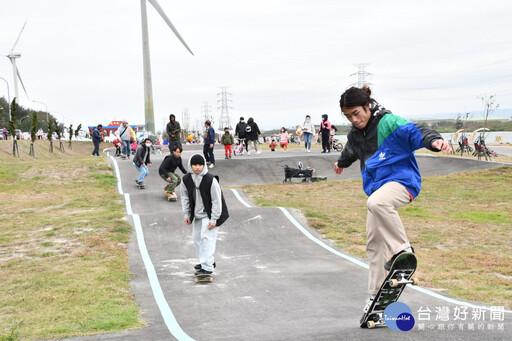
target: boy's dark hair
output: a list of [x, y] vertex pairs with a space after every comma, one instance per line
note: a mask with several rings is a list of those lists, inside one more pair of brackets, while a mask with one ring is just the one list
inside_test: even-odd
[[102, 124], [100, 124], [96, 127], [98, 128], [102, 128]]
[[352, 87], [347, 90], [341, 95], [339, 103], [341, 108], [346, 107], [348, 108], [360, 106], [365, 106], [368, 102], [372, 108], [378, 103], [374, 99], [370, 97], [371, 95], [371, 89], [366, 85], [362, 88]]
[[183, 151], [182, 147], [178, 145], [174, 145], [173, 150], [172, 148], [172, 152], [176, 151], [178, 148], [181, 154], [182, 150]]
[[208, 120], [204, 122], [206, 123], [205, 124], [209, 126], [211, 126], [211, 122], [212, 121]]
[[175, 120], [175, 115], [173, 114], [172, 113], [169, 117], [169, 121], [173, 121], [172, 120], [173, 117]]
[[226, 128], [225, 126], [224, 131], [228, 130], [229, 132], [229, 128], [227, 126]]
[[143, 144], [144, 143], [147, 141], [148, 141], [152, 142], [150, 138], [146, 138], [143, 140]]

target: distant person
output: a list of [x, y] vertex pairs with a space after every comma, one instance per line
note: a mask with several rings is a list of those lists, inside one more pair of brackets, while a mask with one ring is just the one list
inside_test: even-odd
[[284, 152], [286, 152], [288, 148], [289, 135], [285, 127], [282, 127], [280, 132], [279, 135], [279, 141], [281, 148], [285, 149], [284, 150]]
[[117, 157], [121, 155], [122, 145], [122, 141], [118, 138], [116, 138], [113, 142], [114, 145], [116, 149], [115, 156]]
[[115, 134], [122, 142], [123, 147], [122, 150], [122, 155], [121, 155], [123, 159], [128, 158], [129, 160], [130, 156], [131, 149], [130, 147], [131, 143], [136, 140], [135, 132], [133, 130], [128, 124], [127, 120], [123, 120], [122, 123], [116, 131]]
[[[366, 250], [369, 261], [368, 298], [363, 310], [365, 314], [373, 301], [394, 260], [401, 253], [414, 251], [406, 235], [405, 230], [397, 211], [401, 207], [411, 202], [419, 193], [421, 185], [421, 176], [414, 154], [415, 150], [422, 148], [449, 153], [451, 148], [436, 131], [426, 127], [417, 125], [393, 114], [380, 106], [371, 96], [371, 89], [366, 86], [362, 88], [351, 87], [342, 94], [339, 102], [342, 113], [353, 125], [347, 137], [347, 143], [334, 167], [336, 174], [341, 174], [345, 168], [359, 159], [364, 191], [369, 197], [367, 203], [367, 220], [366, 224], [367, 238]], [[387, 261], [388, 250], [394, 255]]]
[[92, 136], [92, 141], [94, 145], [94, 148], [92, 154], [93, 157], [100, 157], [99, 152], [99, 147], [101, 142], [103, 141], [101, 132], [102, 126], [100, 123], [98, 126], [93, 129]]
[[336, 133], [338, 129], [333, 125], [331, 125], [330, 135], [329, 140], [329, 149], [332, 149], [333, 147], [333, 141], [334, 143]]
[[167, 123], [166, 130], [168, 136], [169, 148], [170, 154], [174, 150], [174, 146], [179, 145], [182, 149], [181, 139], [180, 141], [181, 135], [181, 128], [179, 122], [175, 120], [175, 116], [176, 115], [172, 114], [169, 117], [169, 122]]
[[225, 159], [231, 159], [232, 155], [232, 146], [234, 143], [234, 138], [232, 134], [230, 134], [229, 129], [227, 126], [225, 129], [224, 127], [224, 133], [221, 138], [221, 142], [224, 146], [225, 150]]
[[328, 116], [329, 115], [326, 114], [322, 115], [322, 120], [320, 125], [319, 134], [321, 137], [322, 145], [322, 149], [323, 149], [322, 153], [330, 153], [330, 147], [329, 140], [330, 138], [331, 124], [328, 120]]
[[258, 140], [261, 133], [258, 126], [252, 117], [250, 117], [247, 122], [246, 129], [247, 151], [247, 155], [250, 155], [249, 144], [253, 143], [256, 154], [260, 154], [262, 150], [258, 150]]
[[270, 150], [271, 152], [275, 152], [276, 150], [276, 144], [274, 139], [272, 139], [269, 145]]
[[238, 139], [238, 145], [242, 144], [246, 146], [245, 147], [246, 151], [248, 151], [248, 146], [246, 138], [246, 131], [247, 123], [245, 123], [244, 118], [245, 117], [240, 117], [240, 119], [239, 123], [237, 123], [235, 130], [235, 135]]
[[138, 144], [136, 140], [132, 142], [131, 145], [131, 153], [133, 156], [136, 152], [138, 147]]
[[144, 184], [143, 181], [147, 176], [152, 165], [150, 157], [151, 151], [151, 145], [152, 147], [151, 139], [145, 138], [142, 144], [137, 150], [133, 160], [133, 164], [139, 173], [139, 177], [135, 180], [140, 189], [144, 188]]
[[174, 145], [174, 149], [171, 154], [166, 156], [162, 162], [159, 168], [159, 173], [162, 179], [163, 179], [168, 183], [165, 187], [166, 193], [166, 197], [176, 198], [175, 189], [177, 187], [181, 184], [181, 180], [180, 176], [175, 172], [179, 168], [183, 174], [187, 174], [187, 170], [183, 167], [181, 155], [182, 151], [183, 151], [181, 147], [177, 145]]
[[211, 127], [211, 121], [207, 120], [205, 123], [206, 132], [205, 135], [203, 151], [204, 156], [210, 168], [214, 168], [215, 166], [214, 148], [215, 140], [215, 131], [213, 127]]
[[8, 130], [4, 127], [2, 130], [3, 135], [3, 139], [6, 140], [8, 139]]
[[184, 222], [188, 225], [193, 224], [193, 238], [199, 260], [199, 264], [195, 265], [196, 275], [211, 275], [216, 265], [214, 256], [216, 245], [218, 229], [227, 219], [229, 215], [217, 177], [210, 173], [208, 173], [208, 169], [205, 164], [205, 158], [199, 154], [194, 154], [189, 160], [188, 166], [189, 171], [183, 178], [183, 182], [184, 186], [181, 186], [181, 196], [182, 210], [184, 217]]

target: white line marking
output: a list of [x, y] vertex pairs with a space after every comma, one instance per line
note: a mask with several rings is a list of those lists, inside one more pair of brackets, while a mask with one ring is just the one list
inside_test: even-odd
[[251, 206], [251, 205], [247, 203], [247, 202], [243, 200], [236, 189], [232, 189], [232, 191], [237, 199], [245, 206], [248, 208], [252, 207]]
[[[124, 196], [127, 213], [132, 216], [135, 228], [139, 250], [144, 263], [152, 291], [155, 299], [165, 323], [169, 331], [177, 340], [194, 341], [191, 337], [184, 332], [177, 321], [168, 304], [162, 289], [159, 283], [158, 277], [148, 252], [145, 242], [142, 226], [139, 215], [132, 212], [130, 196], [127, 192]], [[121, 183], [121, 179], [118, 165], [115, 159], [111, 155], [118, 181], [118, 190], [121, 195], [123, 195]]]
[[[276, 207], [281, 210], [286, 217], [291, 221], [293, 225], [299, 229], [303, 234], [311, 240], [325, 249], [336, 255], [356, 264], [366, 269], [370, 269], [368, 265], [354, 258], [341, 253], [330, 247], [315, 237], [308, 231], [296, 221], [296, 220], [285, 208], [281, 207]], [[413, 289], [417, 291], [430, 296], [456, 305], [465, 306], [472, 308], [478, 308], [491, 311], [492, 307], [479, 306], [447, 297], [444, 296], [424, 288], [417, 286], [409, 286]], [[236, 190], [237, 189], [232, 189], [236, 196], [246, 207], [252, 207], [245, 202], [241, 199]], [[512, 313], [512, 310], [504, 310], [505, 313]]]

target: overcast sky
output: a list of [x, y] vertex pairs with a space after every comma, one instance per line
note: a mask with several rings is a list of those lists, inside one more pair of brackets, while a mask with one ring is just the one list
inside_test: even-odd
[[[333, 122], [343, 122], [338, 105], [339, 95], [357, 80], [355, 63], [367, 63], [375, 99], [398, 115], [409, 118], [419, 118], [439, 113], [476, 111], [484, 109], [479, 96], [495, 94], [501, 108], [512, 108], [512, 1], [477, 0], [455, 1], [359, 1], [321, 0], [267, 1], [207, 0], [195, 1], [157, 0], [196, 56], [189, 54], [152, 6], [148, 3], [148, 16], [155, 116], [157, 131], [167, 122], [169, 114], [174, 113], [180, 122], [183, 110], [188, 107], [193, 123], [201, 118], [202, 107], [206, 101], [217, 116], [220, 87], [227, 86], [232, 98], [230, 114], [234, 124], [239, 116], [252, 117], [263, 128], [298, 125], [308, 113], [316, 123], [323, 114], [328, 114]], [[106, 124], [115, 119], [125, 119], [134, 124], [144, 124], [144, 110], [140, 5], [139, 0], [0, 0], [0, 54], [8, 54], [28, 16], [28, 22], [15, 50], [22, 55], [17, 64], [28, 94], [28, 99], [20, 85], [20, 104], [38, 110], [45, 110], [44, 105], [30, 101], [44, 102], [52, 114], [66, 123], [89, 125]], [[14, 94], [12, 68], [8, 59], [3, 56], [0, 60], [0, 76], [8, 81], [12, 98]], [[0, 80], [0, 96], [8, 97], [5, 82]]]

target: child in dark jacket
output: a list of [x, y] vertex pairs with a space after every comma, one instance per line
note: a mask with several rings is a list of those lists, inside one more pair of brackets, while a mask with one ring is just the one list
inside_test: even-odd
[[166, 156], [162, 162], [159, 168], [159, 173], [162, 178], [168, 183], [164, 188], [165, 192], [166, 190], [165, 196], [174, 200], [177, 198], [174, 192], [175, 188], [180, 185], [181, 179], [179, 175], [175, 173], [178, 167], [182, 172], [184, 174], [188, 173], [183, 166], [181, 157], [182, 149], [179, 145], [175, 144], [173, 146], [174, 150], [172, 150], [170, 155]]
[[218, 228], [229, 216], [228, 212], [217, 177], [208, 172], [205, 159], [201, 154], [194, 154], [189, 160], [189, 172], [183, 178], [184, 186], [181, 186], [181, 196], [182, 210], [184, 217], [184, 222], [188, 225], [193, 224], [193, 237], [200, 264], [195, 265], [196, 275], [211, 275], [216, 264], [214, 258]]
[[224, 127], [224, 133], [221, 138], [221, 143], [224, 145], [225, 149], [225, 158], [227, 159], [231, 159], [232, 153], [232, 146], [234, 143], [234, 138], [232, 134], [230, 134], [229, 129], [227, 126], [225, 129]]
[[139, 187], [139, 188], [144, 189], [144, 185], [143, 181], [148, 174], [149, 173], [149, 169], [152, 165], [150, 158], [151, 150], [151, 146], [152, 144], [150, 138], [145, 138], [141, 146], [137, 150], [133, 162], [134, 165], [139, 172], [139, 177], [135, 180]]

